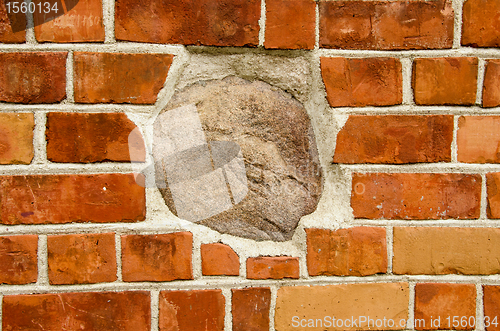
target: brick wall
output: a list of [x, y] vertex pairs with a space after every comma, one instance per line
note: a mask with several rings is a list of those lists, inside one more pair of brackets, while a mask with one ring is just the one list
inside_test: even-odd
[[[500, 0], [360, 1], [258, 0], [80, 0], [69, 12], [52, 20], [36, 13], [16, 23], [36, 26], [13, 33], [3, 1], [0, 5], [0, 281], [2, 330], [342, 330], [346, 329], [423, 330], [452, 329], [500, 330], [500, 53]], [[292, 240], [284, 242], [254, 241], [223, 234], [175, 217], [165, 205], [157, 188], [139, 186], [137, 172], [151, 165], [152, 123], [176, 89], [198, 80], [221, 78], [232, 74], [248, 79], [259, 79], [286, 90], [305, 105], [314, 128], [324, 174], [324, 191], [316, 212], [301, 219]]]

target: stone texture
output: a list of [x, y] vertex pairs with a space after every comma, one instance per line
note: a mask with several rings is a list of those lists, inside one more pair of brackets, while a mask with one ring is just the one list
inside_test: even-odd
[[115, 237], [114, 233], [100, 233], [96, 234], [82, 234], [68, 235], [48, 236], [47, 240], [48, 252], [48, 271], [50, 284], [56, 285], [67, 284], [82, 284], [106, 282], [111, 282], [117, 280], [117, 269], [115, 247]]
[[409, 115], [387, 115], [383, 116], [351, 115], [337, 136], [335, 152], [333, 162], [350, 164], [363, 163], [373, 163], [396, 164], [427, 162], [451, 162], [451, 147], [454, 127], [452, 115], [413, 116]]
[[0, 223], [5, 224], [42, 224], [84, 222], [104, 223], [144, 221], [145, 217], [145, 189], [137, 184], [133, 174], [97, 174], [93, 175], [35, 175], [13, 176], [0, 176]]
[[355, 218], [382, 219], [416, 219], [420, 220], [431, 219], [476, 219], [480, 217], [481, 175], [452, 173], [446, 174], [420, 173], [376, 173], [364, 174], [354, 173], [352, 181], [351, 204]]
[[224, 331], [225, 300], [221, 290], [194, 290], [190, 291], [164, 291], [160, 292], [159, 314], [159, 327], [160, 331], [182, 331], [186, 330], [220, 331]]
[[482, 107], [495, 107], [500, 106], [500, 60], [486, 60], [485, 70], [483, 87], [482, 96]]
[[451, 1], [438, 0], [436, 1], [319, 1], [320, 25], [320, 47], [347, 49], [401, 50], [414, 49], [436, 49], [451, 48], [453, 43], [453, 28], [454, 14]]
[[22, 53], [0, 53], [0, 101], [5, 102], [30, 104], [43, 103], [54, 103], [62, 101], [66, 96], [66, 52], [26, 52]]
[[47, 156], [48, 160], [54, 162], [86, 163], [112, 161], [121, 162], [145, 162], [145, 146], [142, 136], [134, 123], [123, 113], [65, 113], [48, 113], [46, 126]]
[[193, 45], [222, 46], [257, 46], [258, 42], [260, 10], [261, 1], [257, 0], [200, 0], [196, 1], [184, 0], [149, 0], [145, 3], [141, 0], [117, 0], [115, 8], [115, 34], [117, 40], [135, 41], [139, 42]]
[[486, 275], [500, 273], [499, 253], [500, 249], [500, 229], [492, 228], [418, 227], [394, 227], [393, 270], [394, 274], [427, 274], [434, 275], [449, 274]]
[[152, 104], [156, 102], [158, 92], [163, 86], [173, 59], [171, 54], [135, 54], [113, 53], [96, 53], [74, 52], [74, 77], [75, 101], [81, 103], [120, 103], [143, 104]]
[[[408, 316], [408, 301], [409, 291], [407, 283], [373, 283], [369, 284], [351, 284], [320, 286], [286, 286], [278, 289], [275, 314], [275, 329], [279, 331], [308, 330], [319, 331], [328, 330], [398, 330], [406, 328], [399, 325], [402, 319], [405, 327]], [[391, 328], [386, 320], [393, 319], [394, 324]], [[360, 320], [361, 315], [366, 317], [365, 321]], [[368, 327], [368, 315], [372, 321]], [[378, 327], [373, 325], [380, 319]], [[347, 320], [350, 325], [343, 325]], [[337, 322], [342, 319], [342, 324]], [[385, 324], [382, 319], [386, 319]], [[336, 318], [335, 322], [332, 317]]]
[[0, 113], [0, 164], [30, 164], [34, 156], [33, 141], [34, 117], [33, 113]]
[[282, 241], [290, 239], [301, 217], [314, 211], [322, 190], [321, 168], [318, 161], [315, 140], [309, 118], [303, 106], [286, 93], [265, 83], [257, 81], [251, 82], [235, 77], [229, 77], [222, 80], [199, 82], [175, 93], [171, 100], [155, 121], [153, 150], [158, 184], [169, 209], [179, 217], [208, 226], [217, 231], [253, 239]]
[[458, 149], [458, 161], [469, 163], [500, 163], [500, 116], [460, 116], [458, 123], [457, 143]]
[[316, 3], [312, 0], [268, 0], [266, 3], [266, 23], [264, 47], [274, 49], [313, 49], [315, 44], [315, 31], [316, 11], [315, 13]]
[[488, 218], [495, 219], [500, 219], [500, 173], [492, 173], [486, 174], [487, 194], [487, 214]]
[[37, 262], [38, 240], [38, 236], [34, 235], [22, 235], [18, 236], [0, 236], [0, 284], [18, 285], [22, 284], [35, 283], [37, 280], [38, 271]]
[[[72, 8], [67, 8], [63, 15], [53, 12], [47, 14], [36, 11], [33, 16], [35, 27], [35, 34], [37, 41], [42, 42], [103, 42], [105, 37], [103, 21], [103, 15], [102, 0], [65, 0], [66, 8], [69, 4]], [[35, 0], [34, 2], [38, 7], [38, 3], [42, 3], [47, 2], [44, 0]], [[57, 17], [53, 17], [54, 13]]]
[[500, 47], [500, 3], [495, 0], [468, 0], [464, 2], [462, 16], [462, 38], [461, 42], [463, 46], [484, 47]]
[[122, 275], [123, 281], [129, 282], [140, 281], [170, 281], [178, 279], [193, 279], [192, 266], [192, 234], [189, 232], [178, 232], [178, 233], [151, 235], [130, 235], [122, 236], [121, 240], [122, 244]]
[[322, 275], [333, 276], [364, 276], [387, 272], [387, 255], [386, 232], [384, 228], [368, 227], [354, 227], [354, 228], [335, 230], [337, 231], [322, 229], [306, 229], [307, 239], [307, 262], [308, 272], [310, 276], [318, 276]]
[[496, 331], [500, 330], [499, 322], [500, 310], [500, 286], [483, 286], [483, 294], [484, 312], [486, 331]]
[[3, 296], [3, 330], [15, 331], [38, 330], [100, 330], [133, 331], [149, 331], [151, 322], [150, 299], [149, 291], [136, 291], [132, 292], [103, 292], [69, 293]]
[[255, 288], [235, 289], [232, 290], [232, 331], [246, 331], [250, 330], [261, 331], [269, 330], [269, 312], [271, 300], [271, 293], [269, 288], [261, 288], [253, 287]]
[[339, 57], [333, 58], [321, 57], [321, 71], [327, 94], [327, 98], [330, 106], [335, 107], [389, 106], [388, 105], [402, 104], [402, 69], [400, 61], [394, 58], [365, 58], [361, 59], [353, 58], [351, 59]]
[[248, 258], [246, 265], [248, 279], [279, 279], [288, 278], [297, 279], [300, 277], [299, 264], [299, 258], [293, 257], [279, 256], [281, 257], [262, 257]]
[[414, 60], [413, 65], [413, 76], [412, 83], [414, 95], [414, 99], [417, 105], [462, 105], [466, 106], [475, 104], [476, 98], [476, 91], [478, 64], [478, 59], [469, 57], [456, 58], [449, 57], [445, 58], [419, 58]]
[[206, 276], [238, 276], [239, 274], [240, 261], [238, 256], [230, 246], [219, 243], [215, 243], [211, 244], [201, 244], [202, 274]]
[[[418, 330], [436, 330], [440, 329], [473, 330], [475, 327], [476, 305], [476, 287], [472, 284], [454, 284], [432, 283], [421, 283], [415, 285], [415, 328]], [[458, 325], [454, 318], [458, 316]]]
[[5, 5], [5, 1], [0, 1], [0, 43], [25, 43], [26, 27], [26, 18], [25, 14], [12, 14], [8, 15], [6, 6]]

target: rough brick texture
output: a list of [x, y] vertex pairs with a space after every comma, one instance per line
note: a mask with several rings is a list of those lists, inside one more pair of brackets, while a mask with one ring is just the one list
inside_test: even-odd
[[3, 301], [3, 330], [15, 331], [36, 330], [109, 330], [132, 331], [150, 331], [151, 314], [150, 309], [150, 296], [148, 292], [138, 292], [103, 292], [46, 294], [34, 295], [20, 295], [4, 296]]
[[133, 174], [98, 174], [94, 175], [38, 175], [16, 176], [0, 176], [0, 196], [1, 224], [37, 224], [83, 222], [94, 222], [98, 223], [111, 222], [130, 222], [141, 221], [145, 219], [145, 189], [137, 184]]
[[0, 43], [21, 43], [25, 42], [26, 28], [26, 19], [25, 15], [12, 15], [13, 22], [11, 22], [7, 13], [7, 9], [5, 5], [5, 1], [0, 1]]
[[298, 279], [300, 275], [299, 268], [299, 259], [295, 257], [289, 257], [281, 256], [279, 257], [262, 257], [248, 258], [246, 265], [248, 279], [278, 279], [289, 278]]
[[42, 103], [54, 103], [62, 101], [66, 95], [66, 62], [67, 52], [61, 52], [51, 53], [47, 52], [25, 53], [0, 53], [0, 101], [6, 102], [30, 104]]
[[355, 218], [382, 219], [447, 219], [451, 218], [464, 219], [475, 219], [479, 217], [480, 213], [481, 179], [480, 175], [455, 174], [399, 173], [386, 174], [382, 173], [362, 174], [354, 173], [352, 181], [351, 204]]
[[47, 148], [47, 158], [53, 162], [85, 163], [111, 161], [124, 162], [132, 161], [145, 162], [145, 146], [141, 134], [133, 122], [123, 113], [89, 113], [85, 114], [77, 113], [48, 113], [47, 118], [46, 130]]
[[351, 115], [337, 136], [335, 153], [333, 163], [379, 163], [396, 164], [426, 162], [451, 162], [451, 145], [453, 138], [453, 116], [445, 115], [417, 116], [396, 115], [374, 116]]
[[0, 113], [0, 164], [30, 164], [34, 156], [33, 141], [34, 117], [32, 113]]
[[434, 49], [451, 48], [453, 41], [453, 24], [454, 14], [451, 1], [396, 1], [392, 2], [372, 1], [319, 1], [320, 21], [320, 47], [347, 49], [403, 50], [410, 49]]
[[432, 275], [449, 274], [484, 275], [500, 273], [499, 251], [500, 247], [500, 229], [490, 228], [420, 227], [395, 227], [394, 232], [394, 244], [393, 273], [398, 274], [428, 274]]
[[271, 293], [269, 288], [247, 288], [243, 289], [232, 289], [232, 331], [261, 330], [269, 330], [269, 312], [271, 300]]
[[387, 255], [386, 232], [384, 228], [368, 227], [354, 227], [354, 228], [336, 230], [335, 231], [323, 229], [306, 229], [307, 239], [307, 262], [308, 272], [310, 276], [328, 275], [331, 276], [364, 276], [387, 272]]
[[48, 236], [47, 242], [48, 248], [48, 268], [49, 280], [51, 284], [79, 284], [88, 283], [111, 282], [117, 279], [116, 273], [117, 271], [115, 247], [115, 237], [114, 233], [100, 233], [96, 234], [84, 234], [68, 235]]
[[500, 173], [491, 173], [486, 175], [487, 191], [487, 214], [488, 218], [496, 219], [500, 219]]
[[473, 105], [476, 100], [476, 91], [478, 62], [477, 58], [450, 58], [420, 58], [414, 60], [413, 69], [413, 85], [415, 102], [419, 105]]
[[496, 107], [500, 105], [500, 60], [486, 60], [484, 82], [482, 94], [482, 103], [483, 107]]
[[37, 281], [38, 270], [37, 263], [38, 240], [38, 236], [34, 235], [23, 235], [19, 236], [0, 236], [0, 284], [18, 285], [23, 284], [33, 283]]
[[218, 243], [206, 244], [201, 245], [201, 254], [202, 274], [206, 276], [220, 276], [224, 275], [229, 276], [238, 276], [240, 264], [238, 256], [230, 246]]
[[81, 103], [120, 103], [143, 104], [153, 104], [156, 100], [158, 92], [162, 88], [168, 73], [169, 68], [172, 62], [173, 56], [168, 54], [134, 54], [112, 53], [94, 53], [74, 52], [74, 93], [75, 101]]
[[346, 58], [329, 58], [323, 57], [321, 60], [321, 72], [326, 89], [328, 102], [333, 107], [351, 107], [396, 105], [402, 103], [402, 81], [401, 64], [399, 60], [392, 58], [370, 58], [358, 59], [354, 58], [350, 59]]
[[487, 331], [496, 331], [500, 330], [499, 318], [500, 314], [500, 286], [483, 286], [483, 296], [485, 324]]
[[151, 0], [146, 3], [140, 0], [117, 0], [115, 10], [115, 32], [117, 40], [135, 41], [142, 42], [193, 45], [228, 46], [256, 46], [258, 41], [260, 10], [261, 1], [256, 0], [220, 0], [216, 1], [208, 0], [191, 1], [187, 0], [169, 0], [165, 1]]
[[179, 233], [152, 235], [130, 235], [122, 236], [121, 240], [122, 244], [122, 272], [123, 280], [128, 282], [139, 281], [170, 281], [178, 279], [193, 279], [192, 268], [192, 234], [189, 232], [179, 232]]
[[463, 116], [459, 118], [458, 125], [457, 143], [458, 147], [458, 161], [469, 163], [500, 163], [500, 116]]
[[463, 6], [462, 21], [463, 21], [462, 30], [462, 45], [466, 46], [483, 47], [500, 47], [500, 23], [498, 14], [500, 11], [500, 3], [495, 0], [466, 0]]
[[193, 291], [162, 291], [160, 294], [159, 315], [160, 313], [159, 322], [160, 331], [189, 330], [220, 331], [224, 331], [225, 300], [221, 290], [195, 290]]
[[313, 0], [268, 0], [266, 3], [266, 19], [265, 40], [264, 45], [266, 48], [285, 49], [313, 49], [315, 42], [315, 28], [316, 14], [315, 9], [316, 5]]

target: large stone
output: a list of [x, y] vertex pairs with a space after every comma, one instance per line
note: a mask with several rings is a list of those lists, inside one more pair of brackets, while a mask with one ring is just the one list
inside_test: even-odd
[[301, 217], [315, 211], [322, 189], [322, 177], [314, 135], [309, 118], [302, 104], [285, 92], [259, 80], [251, 82], [235, 77], [228, 77], [222, 80], [201, 81], [176, 92], [168, 104], [155, 121], [153, 152], [157, 177], [157, 184], [169, 209], [181, 218], [202, 224], [220, 232], [253, 239], [283, 241], [290, 239]]

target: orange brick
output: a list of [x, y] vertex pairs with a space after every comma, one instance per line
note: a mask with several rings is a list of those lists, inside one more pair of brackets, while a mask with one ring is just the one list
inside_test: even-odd
[[487, 60], [486, 63], [484, 81], [482, 95], [483, 98], [482, 103], [482, 107], [495, 107], [500, 106], [500, 60]]
[[484, 315], [484, 324], [487, 331], [496, 331], [500, 330], [500, 286], [483, 286], [483, 293]]
[[289, 257], [281, 256], [279, 257], [262, 257], [248, 258], [246, 265], [248, 279], [278, 279], [289, 278], [298, 279], [300, 275], [299, 268], [299, 259], [296, 257]]
[[201, 245], [202, 270], [202, 274], [206, 276], [220, 276], [224, 275], [229, 276], [238, 276], [240, 264], [238, 256], [230, 246], [218, 243], [211, 244], [205, 244]]
[[23, 14], [13, 14], [12, 12], [9, 18], [5, 4], [6, 1], [0, 1], [0, 43], [25, 43], [26, 27], [26, 16]]
[[495, 0], [466, 0], [463, 6], [462, 21], [462, 38], [461, 42], [463, 46], [484, 47], [500, 47], [500, 32], [499, 34], [500, 25], [498, 15], [500, 11], [500, 3]]
[[500, 116], [460, 116], [458, 124], [457, 142], [458, 148], [458, 161], [469, 163], [500, 163], [500, 153], [498, 153], [500, 146]]
[[495, 219], [500, 219], [500, 173], [491, 173], [486, 175], [487, 193], [487, 214], [488, 218]]
[[0, 284], [6, 284], [17, 285], [37, 282], [38, 271], [37, 262], [38, 240], [38, 236], [34, 235], [22, 235], [18, 236], [0, 236]]
[[243, 289], [232, 289], [232, 331], [261, 330], [269, 330], [269, 313], [271, 297], [271, 293], [269, 288], [247, 288]]
[[30, 164], [34, 156], [33, 141], [34, 117], [32, 113], [0, 113], [0, 164]]

